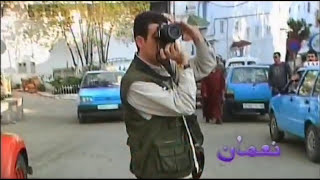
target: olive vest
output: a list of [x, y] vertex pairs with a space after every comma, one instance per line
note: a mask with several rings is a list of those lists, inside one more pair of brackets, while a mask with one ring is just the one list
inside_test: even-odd
[[194, 167], [194, 162], [185, 126], [182, 117], [162, 117], [153, 115], [150, 120], [144, 119], [127, 101], [127, 95], [130, 85], [136, 81], [153, 82], [164, 88], [171, 89], [173, 88], [173, 79], [170, 77], [164, 77], [155, 72], [146, 64], [136, 56], [135, 57], [123, 78], [121, 82], [121, 89], [120, 93], [123, 106], [123, 110], [124, 120], [128, 136], [127, 144], [130, 148], [131, 158], [130, 167], [130, 171], [138, 177], [141, 178], [178, 178], [190, 175]]

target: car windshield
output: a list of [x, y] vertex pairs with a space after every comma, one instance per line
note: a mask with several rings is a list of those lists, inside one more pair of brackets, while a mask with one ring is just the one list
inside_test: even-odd
[[119, 85], [121, 79], [123, 75], [122, 73], [112, 72], [99, 72], [95, 73], [90, 73], [86, 74], [81, 85], [81, 88], [86, 88], [103, 87], [108, 87], [116, 85]]
[[258, 68], [238, 68], [234, 69], [232, 74], [231, 81], [233, 83], [263, 83], [268, 81], [268, 69], [266, 68], [260, 68], [256, 67]]

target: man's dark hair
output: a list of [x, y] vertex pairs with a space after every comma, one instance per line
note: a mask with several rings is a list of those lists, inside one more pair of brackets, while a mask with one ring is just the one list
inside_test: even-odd
[[278, 55], [280, 58], [281, 56], [280, 52], [274, 52], [274, 55]]
[[314, 54], [316, 58], [317, 56], [318, 58], [317, 52], [315, 50], [311, 49], [306, 53], [309, 54]]
[[[155, 23], [160, 24], [169, 22], [168, 21], [168, 19], [164, 16], [162, 14], [151, 11], [148, 11], [141, 13], [136, 16], [134, 22], [134, 28], [133, 26], [134, 40], [137, 36], [141, 36], [145, 39], [147, 39], [148, 33], [148, 26], [151, 24]], [[137, 46], [138, 50], [139, 52], [139, 48]]]

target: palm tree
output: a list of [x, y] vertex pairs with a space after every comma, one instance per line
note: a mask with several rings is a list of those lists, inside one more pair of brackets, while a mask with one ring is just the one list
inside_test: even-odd
[[[291, 30], [288, 33], [288, 39], [294, 39], [298, 41], [301, 47], [301, 45], [303, 40], [305, 40], [309, 38], [310, 34], [310, 28], [311, 24], [307, 24], [305, 20], [303, 19], [299, 20], [295, 20], [292, 18], [290, 18], [287, 22], [287, 24]], [[296, 67], [296, 63], [295, 59], [296, 55], [297, 52], [293, 52], [289, 54], [290, 59], [293, 59], [294, 61], [294, 65], [293, 69], [297, 68]]]

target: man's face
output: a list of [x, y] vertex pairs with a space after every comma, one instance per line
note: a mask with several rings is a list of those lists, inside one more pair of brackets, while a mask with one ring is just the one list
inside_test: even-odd
[[157, 48], [158, 42], [158, 33], [157, 28], [158, 30], [158, 24], [150, 24], [148, 27], [148, 34], [146, 39], [140, 36], [138, 36], [136, 41], [138, 46], [140, 50], [139, 55], [146, 60], [152, 62], [156, 64], [158, 64], [156, 59], [156, 55], [158, 52], [158, 46]]
[[274, 54], [273, 57], [275, 63], [279, 63], [280, 61], [280, 56], [278, 54]]
[[307, 54], [307, 60], [310, 61], [317, 61], [317, 56], [316, 58], [315, 54]]

